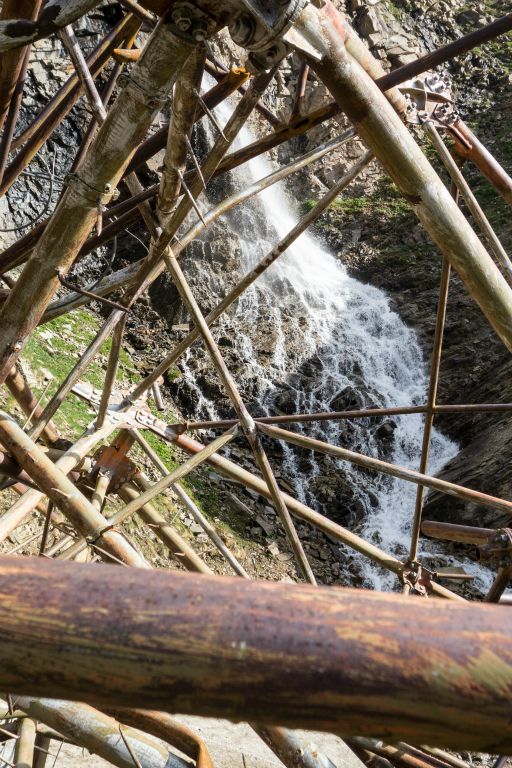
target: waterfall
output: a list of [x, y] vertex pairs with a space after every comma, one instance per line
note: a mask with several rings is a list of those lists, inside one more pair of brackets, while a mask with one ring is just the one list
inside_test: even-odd
[[[216, 327], [216, 334], [232, 338], [237, 355], [257, 386], [257, 410], [266, 414], [282, 413], [284, 391], [287, 412], [305, 412], [343, 410], [349, 402], [353, 407], [384, 407], [425, 403], [428, 381], [426, 368], [416, 335], [391, 308], [383, 291], [352, 278], [345, 268], [317, 238], [306, 232], [298, 239], [237, 303]], [[292, 481], [297, 496], [311, 507], [324, 511], [318, 501], [319, 491], [333, 478], [343, 478], [355, 488], [358, 511], [351, 527], [384, 550], [402, 558], [408, 553], [416, 490], [416, 485], [374, 473], [364, 472], [350, 464], [284, 446], [280, 472]], [[394, 463], [418, 470], [421, 451], [423, 416], [405, 415], [386, 420], [387, 439], [382, 439], [382, 420], [361, 419], [304, 425], [305, 434], [372, 456], [381, 456]], [[283, 183], [261, 192], [256, 201], [223, 217], [232, 232], [237, 235], [242, 256], [240, 277], [253, 266], [297, 223], [298, 215]], [[358, 555], [353, 554], [362, 583], [377, 589], [390, 589], [397, 579]], [[436, 474], [457, 452], [457, 445], [434, 429], [428, 473]], [[427, 567], [462, 565], [437, 542], [422, 542], [421, 558]], [[266, 159], [256, 158], [233, 174], [233, 183], [244, 186], [271, 173], [272, 167]], [[184, 376], [197, 393], [198, 415], [215, 417], [215, 406], [200, 392], [186, 363]], [[476, 575], [475, 585], [484, 590], [491, 582], [490, 576], [476, 564], [464, 562], [465, 570]], [[225, 125], [233, 109], [225, 104], [216, 109], [217, 119]], [[247, 127], [240, 134], [236, 148], [250, 144], [255, 138]], [[262, 357], [260, 347], [268, 329], [269, 346]], [[208, 263], [199, 266], [207, 280]]]

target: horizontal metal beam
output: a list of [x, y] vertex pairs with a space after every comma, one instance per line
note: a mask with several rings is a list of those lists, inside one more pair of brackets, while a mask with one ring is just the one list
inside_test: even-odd
[[60, 562], [30, 558], [0, 558], [0, 688], [11, 693], [68, 698], [103, 706], [131, 706], [323, 730], [347, 736], [360, 735], [501, 754], [511, 754], [510, 702], [512, 695], [512, 613], [507, 607], [413, 599], [401, 595], [270, 582]]

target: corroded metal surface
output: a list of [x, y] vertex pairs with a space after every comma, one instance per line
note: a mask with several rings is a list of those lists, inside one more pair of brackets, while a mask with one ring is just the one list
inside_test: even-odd
[[77, 697], [92, 703], [154, 708], [322, 729], [341, 734], [368, 733], [394, 741], [399, 739], [500, 753], [511, 749], [510, 700], [512, 693], [512, 614], [506, 606], [455, 605], [361, 591], [261, 582], [233, 578], [186, 575], [13, 558], [0, 559], [0, 626], [3, 639], [0, 649], [0, 684], [3, 689]]

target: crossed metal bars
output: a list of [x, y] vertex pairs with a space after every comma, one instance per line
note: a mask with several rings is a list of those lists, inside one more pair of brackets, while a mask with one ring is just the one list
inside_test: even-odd
[[[0, 75], [10, 88], [1, 156], [5, 191], [84, 91], [95, 116], [53, 216], [0, 255], [3, 272], [27, 262], [0, 310], [0, 374], [32, 424], [28, 434], [7, 414], [0, 414], [1, 468], [21, 497], [0, 519], [0, 538], [4, 539], [37, 509], [45, 513], [41, 549], [46, 558], [72, 559], [88, 548], [105, 559], [149, 570], [149, 564], [125, 537], [120, 523], [138, 512], [182, 566], [205, 575], [211, 570], [152, 505], [152, 500], [171, 486], [239, 576], [249, 576], [178, 482], [205, 461], [273, 502], [305, 579], [316, 583], [292, 518], [303, 519], [398, 575], [409, 591], [463, 601], [424, 569], [416, 558], [425, 486], [510, 513], [512, 503], [427, 475], [432, 419], [441, 412], [510, 410], [512, 404], [438, 406], [436, 396], [450, 269], [453, 265], [504, 344], [511, 348], [512, 308], [508, 258], [481, 211], [477, 218], [505, 276], [482, 245], [402, 123], [411, 106], [397, 85], [433, 65], [512, 28], [512, 16], [387, 75], [329, 2], [294, 2], [271, 5], [202, 2], [139, 6], [130, 0], [131, 10], [85, 62], [68, 25], [96, 3], [49, 1], [40, 10], [33, 4], [34, 21], [0, 21], [0, 50], [9, 50], [9, 65]], [[381, 161], [445, 256], [428, 398], [425, 405], [332, 414], [305, 414], [255, 420], [248, 411], [209, 328], [365, 168], [374, 156]], [[212, 178], [327, 120], [342, 109], [369, 150], [207, 317], [203, 316], [177, 260], [184, 247], [222, 214], [350, 139], [352, 131], [228, 198], [206, 214], [196, 202]], [[385, 693], [404, 691], [401, 728], [384, 727], [386, 738], [504, 751], [511, 749], [507, 730], [510, 681], [509, 633], [492, 633], [486, 622], [506, 623], [505, 608], [489, 614], [480, 608], [445, 605], [442, 610], [447, 622], [482, 624], [491, 657], [477, 658], [466, 634], [454, 643], [450, 661], [466, 675], [458, 688], [445, 678], [446, 707], [476, 687], [473, 716], [456, 736], [451, 718], [440, 716], [433, 726], [420, 706], [416, 726], [408, 724], [411, 698], [426, 690], [416, 674], [415, 646], [405, 645], [403, 689], [396, 683], [397, 658], [368, 653], [378, 639], [356, 629], [353, 617], [345, 625], [361, 639], [354, 661], [342, 647], [330, 670], [339, 684], [334, 693], [342, 697], [348, 682], [338, 677], [345, 657], [358, 673], [367, 668], [369, 687], [391, 669]], [[404, 563], [281, 491], [260, 439], [262, 434], [338, 457], [417, 484], [418, 490], [409, 560]], [[115, 382], [127, 311], [163, 270], [169, 270], [196, 327], [127, 397], [116, 397]], [[14, 365], [35, 326], [121, 288], [126, 289], [88, 349], [43, 409]], [[153, 416], [139, 399], [197, 338], [203, 341], [234, 408], [235, 420], [170, 426]], [[421, 469], [419, 473], [294, 433], [271, 424], [383, 415], [390, 413], [426, 413]], [[214, 695], [211, 704], [199, 704], [205, 693], [197, 688], [190, 706], [194, 711], [247, 717], [266, 722], [326, 728], [350, 736], [381, 733], [376, 719], [355, 707], [352, 694], [344, 711], [335, 697], [329, 706], [338, 710], [338, 720], [328, 714], [328, 673], [316, 689], [312, 682], [324, 653], [301, 653], [306, 677], [296, 680], [295, 710], [263, 698], [258, 711], [254, 686], [237, 714]], [[297, 51], [338, 100], [307, 116], [299, 116], [251, 146], [228, 154], [237, 134], [256, 108], [275, 126], [276, 118], [259, 102], [280, 61], [291, 50]], [[11, 165], [6, 168], [28, 57], [27, 43], [59, 29], [77, 72], [25, 134], [26, 142]], [[150, 253], [143, 261], [63, 300], [51, 301], [76, 258], [119, 232], [140, 215], [152, 237]], [[204, 42], [226, 23], [236, 41], [251, 50], [250, 66], [263, 69], [243, 94], [227, 126], [219, 127], [210, 108], [244, 85], [247, 72], [219, 73], [219, 85], [203, 96], [198, 89], [208, 53]], [[86, 677], [65, 682], [61, 665], [51, 684], [44, 674], [38, 683], [33, 657], [2, 642], [0, 654], [6, 665], [2, 683], [10, 693], [65, 695], [118, 706], [122, 704], [112, 680], [86, 696]], [[89, 711], [90, 731], [73, 731], [73, 722], [87, 722], [85, 711], [49, 699], [19, 699], [23, 712], [55, 728], [55, 711], [61, 712], [60, 731], [93, 748], [116, 765], [138, 764], [139, 737], [119, 729], [115, 749], [105, 752], [106, 739], [96, 738], [103, 714]], [[8, 596], [24, 594], [12, 568], [36, 598], [45, 578], [58, 615], [69, 596], [59, 586], [61, 569], [48, 563], [1, 565], [8, 587], [0, 607], [12, 608]], [[477, 164], [510, 203], [512, 180], [456, 116], [440, 126], [456, 139], [456, 149]], [[52, 418], [72, 390], [98, 407], [98, 417], [85, 435], [72, 445], [60, 443]], [[350, 746], [362, 757], [379, 754], [397, 765], [445, 760], [407, 746], [399, 755], [388, 745], [353, 739]], [[266, 727], [263, 736], [286, 764], [316, 766], [321, 758], [306, 750], [298, 755], [293, 733]], [[219, 138], [201, 167], [190, 153], [190, 128], [203, 113], [213, 120]], [[102, 393], [85, 391], [78, 381], [108, 336], [115, 333]], [[150, 430], [193, 456], [171, 473], [143, 438], [140, 430]], [[261, 472], [260, 478], [218, 454], [239, 431], [244, 434]], [[144, 191], [134, 172], [138, 165], [167, 143], [161, 185]], [[420, 118], [463, 196], [473, 202], [472, 194], [442, 142], [431, 113]], [[391, 599], [389, 611], [419, 624], [428, 638], [435, 629], [432, 611]], [[510, 540], [506, 534], [496, 560], [499, 575], [487, 599], [496, 603], [510, 580]], [[136, 441], [164, 477], [153, 486], [126, 456]], [[322, 628], [327, 620], [330, 597], [320, 611], [317, 592], [286, 591], [286, 600], [298, 606], [303, 599]], [[163, 14], [141, 55], [128, 55], [141, 20], [154, 26], [149, 9]], [[170, 128], [144, 141], [148, 129], [175, 85]], [[383, 643], [392, 641], [383, 604], [362, 593], [353, 605], [382, 619]], [[285, 648], [308, 639], [297, 626], [286, 632], [282, 609], [276, 609], [277, 640]], [[130, 582], [153, 595], [153, 574], [130, 574], [116, 571], [120, 595]], [[73, 527], [49, 550], [46, 537], [58, 509]], [[102, 100], [92, 79], [123, 43]], [[229, 660], [227, 670], [246, 686], [259, 649], [254, 635], [255, 657], [241, 654], [242, 672]], [[185, 432], [205, 428], [221, 428], [224, 433], [205, 447]], [[191, 606], [209, 595], [210, 583], [186, 581]], [[397, 720], [390, 696], [378, 698], [380, 724]], [[102, 513], [107, 496], [116, 492], [126, 504], [112, 519]], [[107, 103], [126, 60], [135, 62], [112, 106]], [[83, 581], [74, 591], [106, 580], [74, 569], [61, 571]], [[19, 734], [20, 748], [36, 744], [37, 730], [24, 722]], [[123, 714], [118, 719], [153, 734], [147, 717]], [[153, 706], [158, 700], [148, 690], [130, 693], [136, 705]], [[108, 207], [123, 177], [132, 198]], [[16, 631], [36, 607], [5, 615]], [[90, 498], [76, 487], [84, 472], [96, 483]], [[433, 680], [445, 663], [430, 641]], [[188, 663], [195, 675], [205, 660], [200, 648]], [[159, 764], [165, 753], [144, 753], [144, 765]], [[437, 682], [429, 688], [430, 704], [443, 702]], [[225, 583], [227, 606], [241, 587]], [[180, 739], [162, 725], [166, 715], [155, 713], [170, 743]], [[264, 588], [252, 584], [246, 598], [259, 600]], [[183, 225], [192, 210], [200, 220], [183, 233]], [[111, 439], [98, 458], [89, 458], [94, 446]], [[492, 699], [492, 726], [481, 708]], [[302, 715], [297, 704], [302, 690], [308, 691]], [[190, 754], [199, 761], [203, 748], [196, 745]], [[184, 632], [189, 641], [195, 631], [192, 623]], [[55, 627], [48, 630], [48, 643], [55, 641]], [[342, 727], [339, 712], [352, 715]], [[147, 203], [156, 196], [156, 213]], [[235, 632], [235, 644], [247, 641]], [[115, 719], [104, 727], [116, 730]]]

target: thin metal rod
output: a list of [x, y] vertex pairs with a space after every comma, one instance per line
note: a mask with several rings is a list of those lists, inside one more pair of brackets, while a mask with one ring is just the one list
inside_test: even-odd
[[[237, 431], [236, 426], [214, 440], [199, 453], [187, 460], [181, 465], [134, 499], [106, 521], [103, 527], [108, 532], [112, 527], [120, 524], [179, 480], [191, 472], [209, 458], [214, 453], [232, 440], [235, 436]], [[76, 555], [88, 546], [88, 539], [82, 538], [66, 552], [68, 557]], [[101, 529], [96, 529], [96, 536], [102, 535]], [[158, 523], [166, 522], [162, 517]]]
[[73, 27], [70, 25], [61, 30], [59, 35], [70, 57], [83, 88], [86, 94], [89, 105], [98, 124], [100, 125], [107, 119], [107, 113], [104, 105], [99, 95], [81, 49], [74, 33]]
[[[196, 521], [203, 529], [212, 542], [232, 567], [235, 573], [240, 576], [245, 578], [249, 578], [248, 574], [204, 515], [186, 492], [180, 483], [175, 483], [172, 488], [179, 500]], [[165, 476], [169, 474], [169, 470], [157, 454], [137, 429], [134, 429], [130, 431], [139, 445], [162, 475]]]
[[489, 591], [483, 600], [488, 603], [498, 603], [501, 597], [511, 582], [512, 578], [512, 568], [510, 565], [506, 565], [499, 568], [497, 575]]
[[233, 378], [208, 327], [207, 323], [192, 293], [184, 275], [174, 255], [170, 256], [166, 254], [164, 258], [168, 269], [184, 303], [187, 307], [212, 361], [223, 384], [225, 390], [238, 417], [245, 435], [272, 495], [272, 500], [280, 519], [301, 571], [306, 579], [313, 584], [317, 583], [290, 514], [283, 500], [282, 495], [269, 462], [258, 435], [255, 424], [243, 401]]
[[117, 374], [118, 370], [126, 322], [126, 315], [124, 315], [115, 327], [108, 362], [99, 409], [96, 421], [96, 428], [99, 429], [103, 426], [109, 403], [110, 398]]
[[424, 123], [425, 130], [435, 147], [453, 182], [464, 199], [470, 211], [502, 268], [510, 281], [512, 277], [512, 263], [509, 257], [464, 177], [448, 150], [434, 124], [430, 120]]
[[[310, 225], [315, 222], [337, 196], [358, 176], [371, 160], [371, 155], [368, 153], [363, 156], [297, 224], [226, 296], [205, 318], [206, 323], [210, 326], [219, 319], [244, 291], [253, 284], [256, 279], [273, 264]], [[158, 366], [141, 382], [134, 389], [128, 397], [128, 401], [135, 401], [162, 375], [171, 367], [199, 336], [197, 328], [192, 330]], [[188, 236], [183, 239], [188, 242]]]
[[421, 484], [441, 492], [458, 498], [502, 511], [508, 514], [512, 514], [512, 502], [485, 494], [408, 468], [393, 464], [318, 440], [272, 426], [259, 423], [257, 427], [264, 434], [286, 442], [292, 444], [338, 458], [368, 469], [417, 484]]
[[[436, 321], [427, 398], [427, 406], [424, 423], [419, 471], [423, 474], [427, 473], [430, 453], [431, 441], [439, 379], [444, 331], [448, 300], [451, 271], [451, 266], [447, 258], [443, 256]], [[409, 554], [409, 562], [415, 562], [417, 557], [422, 512], [423, 508], [425, 487], [420, 484], [417, 488]]]

